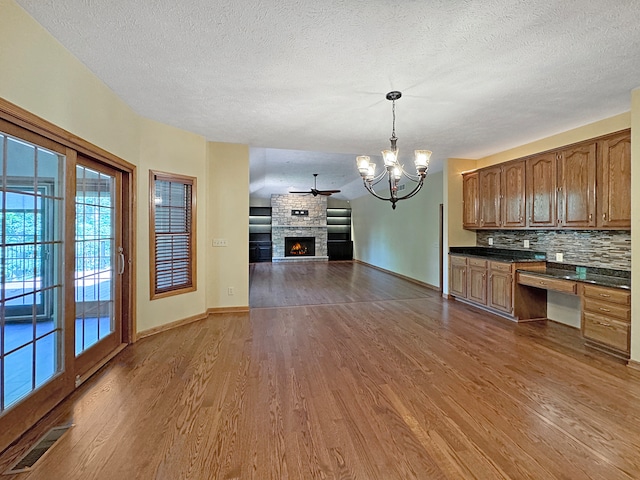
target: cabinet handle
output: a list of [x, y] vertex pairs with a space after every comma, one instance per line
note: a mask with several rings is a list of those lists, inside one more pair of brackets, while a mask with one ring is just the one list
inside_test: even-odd
[[591, 212], [589, 215], [589, 222], [591, 222], [593, 217], [593, 215]]
[[600, 307], [599, 310], [605, 312], [610, 312], [611, 310], [609, 309]]
[[523, 219], [523, 218], [521, 215], [519, 218], [519, 223], [522, 223]]
[[546, 286], [546, 282], [542, 281], [540, 281], [539, 284], [543, 286]]
[[609, 328], [613, 325], [610, 324], [605, 322], [596, 321], [595, 323], [602, 326]]
[[602, 216], [602, 220], [605, 221], [606, 221], [606, 213], [603, 213]]
[[602, 293], [598, 294], [602, 297], [603, 297], [607, 298], [611, 296], [610, 294]]

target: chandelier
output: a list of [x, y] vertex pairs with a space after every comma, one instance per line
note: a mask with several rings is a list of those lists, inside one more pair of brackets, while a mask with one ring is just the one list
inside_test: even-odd
[[[375, 197], [392, 203], [392, 208], [395, 209], [398, 201], [410, 198], [419, 192], [423, 185], [428, 169], [430, 157], [432, 152], [428, 150], [415, 150], [414, 164], [416, 169], [415, 175], [406, 172], [398, 160], [397, 138], [395, 132], [395, 101], [401, 98], [401, 92], [393, 91], [386, 94], [386, 99], [392, 101], [393, 126], [390, 140], [391, 146], [389, 150], [383, 150], [382, 154], [385, 170], [376, 175], [375, 166], [371, 161], [369, 156], [357, 156], [356, 163], [366, 189]], [[398, 196], [399, 182], [404, 177], [416, 183], [415, 188], [402, 196]], [[385, 196], [375, 192], [374, 187], [386, 177], [388, 178], [389, 194]]]

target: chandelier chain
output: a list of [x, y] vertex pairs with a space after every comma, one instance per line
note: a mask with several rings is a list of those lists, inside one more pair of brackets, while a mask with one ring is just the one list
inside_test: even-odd
[[392, 130], [392, 138], [394, 139], [398, 137], [396, 137], [395, 128], [396, 115], [395, 110], [395, 100], [393, 100], [392, 103], [392, 113], [393, 117]]

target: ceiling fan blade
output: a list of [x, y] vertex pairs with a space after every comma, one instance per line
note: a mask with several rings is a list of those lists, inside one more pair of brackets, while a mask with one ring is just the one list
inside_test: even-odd
[[332, 189], [334, 190], [318, 190], [317, 189], [318, 193], [324, 194], [329, 193], [327, 194], [339, 193], [342, 191], [340, 190]]
[[294, 194], [307, 194], [314, 193], [311, 191], [289, 191], [289, 193]]

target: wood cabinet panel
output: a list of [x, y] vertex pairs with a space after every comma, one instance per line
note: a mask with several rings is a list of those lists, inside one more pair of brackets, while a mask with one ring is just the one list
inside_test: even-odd
[[619, 289], [588, 285], [584, 285], [583, 289], [582, 308], [582, 328], [583, 336], [595, 347], [604, 347], [604, 349], [612, 349], [612, 353], [619, 352], [620, 356], [627, 358], [630, 351], [630, 308], [631, 296], [629, 291]]
[[606, 346], [628, 354], [629, 352], [629, 340], [630, 326], [628, 323], [615, 320], [607, 316], [600, 315], [596, 313], [585, 311], [583, 314], [583, 333], [584, 337]]
[[465, 298], [467, 297], [467, 261], [466, 257], [450, 256], [450, 286], [449, 290], [451, 295], [458, 297]]
[[564, 293], [575, 294], [577, 293], [577, 283], [573, 281], [560, 279], [542, 278], [538, 276], [524, 273], [518, 273], [517, 281], [519, 284], [531, 286], [548, 290], [552, 290]]
[[562, 228], [573, 228], [592, 227], [596, 225], [596, 142], [579, 145], [561, 152], [557, 155], [558, 167], [558, 226]]
[[584, 285], [583, 290], [583, 296], [592, 298], [621, 305], [630, 305], [630, 298], [631, 300], [630, 292], [626, 290], [610, 288], [593, 285]]
[[526, 184], [527, 206], [527, 226], [531, 228], [540, 227], [557, 227], [556, 214], [556, 192], [557, 178], [556, 157], [556, 153], [548, 153], [542, 155], [530, 158], [526, 160]]
[[605, 228], [616, 228], [629, 229], [631, 224], [631, 146], [630, 133], [627, 132], [599, 141], [598, 182], [598, 189], [597, 193], [598, 201], [598, 226]]
[[477, 228], [480, 226], [479, 205], [479, 177], [477, 172], [466, 174], [463, 175], [463, 228]]
[[484, 266], [469, 266], [468, 273], [467, 298], [479, 304], [483, 305], [487, 305], [487, 279], [486, 281], [487, 272], [486, 263]]
[[526, 165], [524, 160], [509, 162], [503, 166], [501, 178], [501, 193], [502, 197], [501, 202], [502, 211], [501, 216], [503, 228], [513, 228], [524, 227], [526, 224], [526, 212], [525, 208], [526, 202], [526, 194], [525, 177]]
[[479, 173], [479, 181], [480, 227], [485, 228], [498, 228], [502, 226], [501, 219], [501, 166], [481, 170]]
[[583, 297], [583, 307], [585, 310], [615, 318], [622, 321], [630, 322], [630, 307], [625, 305], [620, 305], [599, 300], [588, 297]]
[[[489, 269], [488, 296], [488, 306], [500, 311], [511, 314], [513, 311], [513, 277], [511, 271], [511, 265], [497, 262], [490, 262]], [[499, 267], [506, 265], [510, 266], [508, 272]]]

